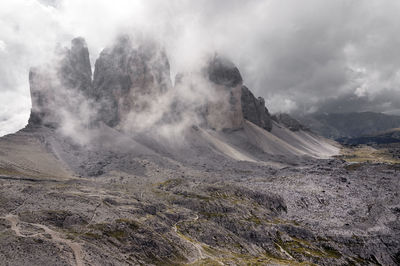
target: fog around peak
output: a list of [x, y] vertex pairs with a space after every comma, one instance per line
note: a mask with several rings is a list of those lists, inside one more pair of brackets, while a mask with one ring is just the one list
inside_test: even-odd
[[189, 72], [203, 62], [205, 54], [220, 53], [226, 55], [238, 66], [245, 84], [257, 95], [265, 98], [268, 109], [272, 112], [293, 112], [298, 113], [323, 112], [364, 111], [395, 112], [400, 109], [400, 60], [398, 50], [400, 39], [398, 34], [400, 27], [400, 3], [394, 0], [348, 1], [293, 0], [273, 1], [268, 0], [232, 1], [225, 0], [219, 1], [206, 0], [196, 1], [174, 0], [169, 1], [153, 0], [117, 0], [113, 1], [99, 0], [14, 0], [0, 2], [0, 135], [14, 132], [25, 125], [29, 117], [30, 103], [28, 76], [30, 67], [48, 62], [57, 44], [62, 47], [69, 46], [71, 39], [77, 36], [83, 36], [88, 43], [92, 66], [101, 51], [122, 33], [132, 34], [138, 38], [152, 37], [164, 47], [171, 65], [171, 80], [179, 72]]

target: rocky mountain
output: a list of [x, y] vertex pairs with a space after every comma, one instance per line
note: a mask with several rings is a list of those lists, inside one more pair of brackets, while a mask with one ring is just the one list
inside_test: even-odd
[[42, 124], [55, 126], [59, 123], [63, 111], [70, 113], [76, 108], [77, 101], [82, 101], [82, 97], [91, 91], [92, 83], [91, 79], [92, 75], [89, 53], [85, 40], [82, 38], [75, 38], [71, 43], [71, 49], [59, 49], [53, 61], [44, 66], [33, 68], [30, 70], [29, 79], [32, 103], [32, 111], [28, 123], [28, 127]]
[[241, 101], [241, 88], [243, 84], [242, 78], [240, 72], [234, 64], [225, 58], [216, 55], [210, 59], [206, 67], [205, 72], [206, 76], [211, 83], [215, 94], [211, 100], [206, 105], [206, 118], [207, 122], [210, 127], [218, 130], [227, 129], [237, 129], [242, 128], [244, 122]]
[[265, 100], [261, 97], [256, 98], [250, 90], [246, 86], [242, 86], [242, 94], [241, 98], [242, 104], [242, 109], [244, 118], [262, 128], [270, 132], [272, 128], [272, 118], [268, 110], [265, 106]]
[[271, 117], [262, 98], [256, 98], [245, 85], [239, 70], [231, 61], [217, 54], [199, 66], [198, 72], [178, 74], [172, 86], [166, 52], [155, 42], [122, 36], [102, 52], [96, 62], [92, 80], [87, 46], [82, 38], [73, 39], [71, 49], [61, 49], [50, 64], [30, 70], [32, 113], [27, 127], [19, 132], [0, 138], [0, 260], [7, 265], [302, 265], [395, 265], [400, 262], [399, 186], [397, 165], [359, 163], [355, 165], [333, 157], [340, 153], [338, 144], [310, 132], [285, 115]]
[[359, 137], [363, 135], [367, 135], [376, 134], [391, 129], [400, 127], [400, 116], [381, 114], [383, 113], [364, 112], [359, 113], [342, 113], [320, 114], [315, 114], [301, 117], [297, 117], [302, 123], [307, 125], [311, 130], [325, 137], [334, 139], [345, 138]]
[[276, 122], [284, 125], [288, 128], [293, 131], [305, 130], [309, 130], [309, 128], [305, 126], [297, 120], [289, 115], [289, 114], [284, 113], [280, 113], [272, 116], [272, 120], [276, 121]]
[[157, 44], [151, 41], [146, 41], [140, 44], [135, 47], [131, 39], [127, 36], [121, 36], [113, 46], [102, 51], [99, 58], [96, 61], [93, 82], [93, 90], [91, 95], [97, 102], [101, 102], [99, 119], [109, 126], [114, 127], [121, 123], [128, 123], [132, 113], [146, 112], [152, 104], [152, 101], [171, 88], [170, 72], [169, 63], [165, 53]]

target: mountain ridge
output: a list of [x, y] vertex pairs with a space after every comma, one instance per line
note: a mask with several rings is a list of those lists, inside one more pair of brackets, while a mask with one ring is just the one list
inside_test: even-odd
[[400, 125], [400, 116], [383, 114], [384, 113], [364, 112], [358, 113], [342, 113], [320, 114], [315, 114], [295, 117], [300, 121], [308, 126], [313, 131], [325, 137], [336, 139], [341, 138], [359, 137], [365, 135], [373, 134], [399, 127]]

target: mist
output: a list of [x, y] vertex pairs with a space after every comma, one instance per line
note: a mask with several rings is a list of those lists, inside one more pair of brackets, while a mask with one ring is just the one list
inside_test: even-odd
[[[77, 36], [83, 36], [87, 41], [93, 67], [96, 59], [104, 48], [110, 45], [118, 35], [125, 33], [152, 37], [164, 47], [171, 65], [171, 81], [177, 73], [187, 73], [198, 68], [205, 55], [217, 52], [230, 58], [238, 67], [247, 86], [257, 95], [265, 98], [268, 109], [272, 112], [284, 112], [295, 113], [364, 111], [395, 112], [400, 109], [399, 67], [400, 55], [397, 51], [400, 43], [400, 20], [398, 16], [400, 5], [399, 1], [328, 1], [308, 0], [299, 2], [294, 0], [272, 1], [263, 0], [237, 1], [187, 1], [181, 0], [163, 1], [159, 0], [145, 1], [123, 0], [108, 1], [56, 0], [15, 0], [0, 2], [0, 135], [15, 132], [26, 125], [31, 107], [28, 78], [29, 68], [48, 62], [57, 46], [69, 46], [70, 40]], [[191, 94], [182, 97], [189, 97], [192, 103], [201, 102], [204, 98], [200, 95]]]

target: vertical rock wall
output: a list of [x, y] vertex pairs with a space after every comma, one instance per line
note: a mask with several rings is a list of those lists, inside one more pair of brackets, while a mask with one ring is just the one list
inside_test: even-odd
[[134, 115], [135, 113], [146, 112], [154, 100], [172, 87], [169, 62], [165, 53], [158, 45], [152, 42], [144, 43], [134, 47], [134, 45], [129, 37], [124, 36], [119, 38], [116, 44], [110, 48], [103, 50], [96, 62], [95, 67], [92, 96], [96, 101], [100, 103], [100, 119], [108, 125], [114, 127], [126, 121], [130, 115]]
[[243, 114], [244, 118], [249, 121], [268, 131], [272, 130], [272, 119], [267, 108], [265, 106], [265, 100], [261, 97], [256, 98], [250, 90], [246, 86], [242, 86], [242, 94], [241, 98]]
[[71, 43], [71, 49], [59, 49], [53, 61], [41, 67], [31, 68], [29, 78], [32, 106], [31, 114], [29, 119], [28, 126], [33, 126], [44, 125], [56, 127], [59, 125], [61, 118], [61, 112], [67, 109], [76, 109], [76, 99], [79, 94], [88, 92], [91, 88], [91, 68], [88, 49], [84, 38], [74, 38]]
[[241, 89], [243, 80], [237, 67], [230, 61], [225, 58], [215, 55], [209, 62], [206, 72], [210, 81], [213, 83], [215, 91], [215, 99], [207, 104], [207, 109], [206, 118], [208, 126], [217, 130], [230, 129], [238, 129], [242, 127], [243, 123], [243, 116], [241, 104]]
[[[66, 117], [79, 120], [82, 116], [80, 106], [89, 103], [89, 108], [94, 114], [91, 122], [103, 122], [111, 127], [122, 129], [131, 123], [143, 123], [147, 113], [158, 108], [161, 114], [158, 119], [171, 118], [178, 119], [183, 116], [170, 114], [175, 113], [185, 114], [190, 109], [190, 114], [197, 115], [192, 111], [197, 109], [208, 127], [218, 130], [228, 129], [233, 130], [240, 129], [246, 119], [267, 130], [271, 130], [272, 124], [270, 115], [262, 98], [255, 98], [249, 89], [243, 85], [242, 77], [237, 67], [230, 60], [218, 55], [213, 56], [195, 79], [185, 85], [177, 79], [176, 86], [188, 86], [188, 90], [203, 90], [202, 86], [207, 86], [207, 99], [198, 99], [201, 104], [196, 104], [197, 98], [189, 104], [178, 92], [186, 88], [181, 88], [172, 93], [175, 98], [167, 100], [171, 102], [159, 107], [157, 101], [170, 90], [174, 89], [170, 78], [170, 66], [165, 51], [156, 43], [152, 41], [133, 41], [129, 36], [120, 36], [112, 46], [103, 50], [96, 62], [93, 80], [88, 48], [83, 38], [76, 38], [72, 40], [70, 49], [63, 49], [58, 51], [56, 59], [50, 64], [37, 68], [32, 68], [30, 74], [30, 82], [32, 101], [32, 109], [29, 126], [42, 125], [57, 127], [62, 119]], [[197, 105], [194, 108], [187, 104]], [[193, 124], [198, 120], [193, 118]], [[197, 77], [203, 77], [202, 81]]]

